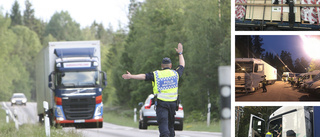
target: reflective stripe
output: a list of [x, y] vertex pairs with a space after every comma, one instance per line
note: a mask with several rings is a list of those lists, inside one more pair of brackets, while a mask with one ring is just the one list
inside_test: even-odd
[[172, 95], [170, 96], [177, 95], [177, 92], [173, 92], [175, 93], [160, 93], [157, 95], [161, 94], [162, 95], [169, 96]]
[[157, 98], [162, 99], [173, 100], [173, 101], [177, 100], [177, 96], [171, 97], [165, 95], [159, 94], [158, 93]]

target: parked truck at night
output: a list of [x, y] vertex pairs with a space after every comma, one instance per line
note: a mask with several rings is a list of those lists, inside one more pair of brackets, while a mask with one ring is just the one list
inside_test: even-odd
[[[275, 111], [270, 115], [268, 120], [265, 120], [261, 118], [251, 114], [249, 129], [248, 133], [248, 137], [251, 137], [260, 136], [264, 137], [267, 132], [271, 132], [274, 136], [277, 134], [275, 130], [283, 129], [281, 130], [282, 134], [282, 137], [319, 137], [320, 135], [320, 106], [283, 106]], [[280, 128], [280, 123], [282, 126], [282, 128]]]
[[47, 101], [49, 105], [48, 115], [50, 119], [50, 123], [53, 125], [70, 126], [81, 126], [102, 128], [103, 120], [103, 113], [102, 90], [107, 84], [106, 72], [101, 71], [100, 41], [70, 41], [68, 42], [49, 42], [48, 46], [44, 47], [39, 53], [36, 59], [36, 85], [37, 107], [37, 111], [39, 118], [39, 122], [42, 122], [45, 114], [43, 105], [43, 101]]
[[236, 58], [235, 61], [235, 85], [236, 91], [255, 92], [258, 88], [262, 87], [262, 82], [266, 77], [267, 84], [274, 84], [277, 79], [277, 69], [265, 62], [261, 59], [251, 58]]

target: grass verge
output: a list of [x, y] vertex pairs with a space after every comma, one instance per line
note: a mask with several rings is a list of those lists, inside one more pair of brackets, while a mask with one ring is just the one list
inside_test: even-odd
[[[15, 127], [15, 125], [11, 118], [9, 123], [6, 123], [6, 114], [4, 110], [2, 109], [0, 109], [0, 137], [42, 137], [46, 136], [44, 126], [40, 124], [24, 124], [20, 126], [18, 131]], [[77, 134], [75, 130], [66, 131], [52, 127], [51, 126], [50, 132], [51, 130], [51, 137], [82, 137], [83, 135], [78, 133]]]
[[[105, 111], [104, 114], [104, 121], [106, 122], [115, 124], [123, 126], [127, 126], [131, 127], [138, 128], [139, 122], [138, 124], [139, 119], [139, 115], [137, 113], [137, 122], [135, 123], [133, 118], [133, 110], [113, 110], [111, 111]], [[206, 122], [192, 122], [186, 123], [185, 121], [183, 130], [192, 131], [197, 131], [216, 132], [221, 132], [221, 129], [220, 122], [212, 122], [211, 121], [210, 126], [207, 126]], [[158, 130], [158, 127], [156, 126], [148, 126], [148, 129]]]

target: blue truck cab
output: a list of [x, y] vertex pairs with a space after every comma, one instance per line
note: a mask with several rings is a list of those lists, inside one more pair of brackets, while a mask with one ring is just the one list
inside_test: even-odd
[[[49, 115], [52, 125], [71, 126], [75, 126], [96, 127], [101, 128], [103, 124], [103, 113], [102, 90], [107, 84], [106, 72], [101, 71], [100, 54], [100, 44], [93, 44], [93, 46], [80, 46], [73, 43], [82, 43], [80, 42], [62, 42], [63, 46], [59, 46], [60, 42], [55, 42], [54, 45], [49, 48], [49, 56], [45, 57], [45, 58], [50, 64], [42, 66], [48, 74], [44, 80], [49, 81], [42, 84], [47, 83], [46, 87], [52, 91], [46, 91], [45, 100], [49, 102], [50, 109]], [[40, 104], [42, 100], [40, 98], [37, 104]], [[52, 94], [49, 98], [47, 94]], [[38, 112], [39, 114], [39, 107]]]

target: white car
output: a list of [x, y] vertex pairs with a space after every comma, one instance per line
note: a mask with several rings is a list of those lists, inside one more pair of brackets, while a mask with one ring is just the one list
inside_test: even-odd
[[26, 105], [27, 101], [27, 100], [26, 96], [22, 93], [14, 93], [12, 97], [11, 98], [11, 106], [16, 105]]
[[[152, 100], [154, 97], [154, 95], [152, 94], [150, 94], [145, 101], [145, 103], [141, 102], [139, 104], [141, 107], [140, 112], [139, 125], [139, 129], [148, 129], [146, 128], [150, 125], [158, 125], [157, 120], [156, 113], [154, 105], [152, 105]], [[183, 108], [181, 104], [179, 104], [179, 108], [177, 112], [176, 110], [175, 121], [174, 129], [177, 130], [183, 130], [183, 125], [184, 113]]]

